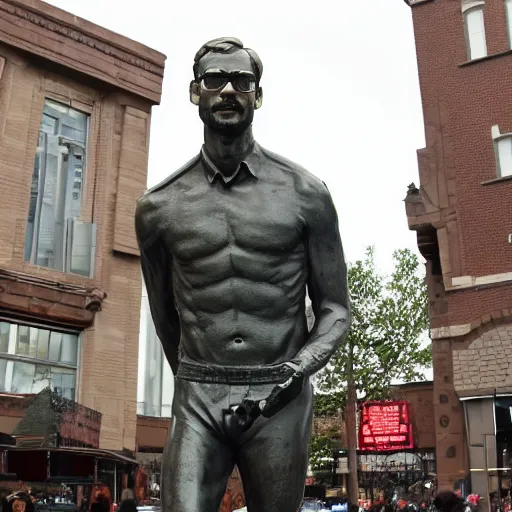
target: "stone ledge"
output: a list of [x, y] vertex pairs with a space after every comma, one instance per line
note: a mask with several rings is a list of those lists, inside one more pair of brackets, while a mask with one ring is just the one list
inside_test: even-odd
[[509, 176], [502, 176], [481, 182], [481, 185], [485, 186], [510, 181], [512, 181], [512, 175], [507, 175]]
[[472, 328], [472, 324], [465, 324], [461, 325], [456, 325], [440, 327], [431, 329], [430, 336], [432, 340], [443, 339], [456, 337], [463, 336], [471, 332]]
[[160, 103], [165, 59], [164, 55], [141, 44], [38, 0], [0, 0], [0, 40], [9, 45], [28, 52], [110, 84], [118, 88], [140, 96], [156, 104]]
[[107, 297], [105, 293], [98, 289], [62, 283], [11, 270], [0, 269], [0, 308], [14, 315], [27, 316], [59, 325], [83, 329], [92, 325], [96, 313], [101, 310], [102, 302]]
[[472, 276], [461, 276], [452, 278], [452, 286], [445, 291], [452, 291], [469, 288], [495, 284], [502, 283], [512, 282], [512, 272], [508, 272], [506, 273], [496, 274], [476, 277]]
[[497, 310], [483, 315], [479, 318], [475, 319], [472, 323], [456, 325], [442, 326], [430, 329], [430, 338], [434, 340], [462, 338], [462, 342], [458, 348], [454, 348], [454, 350], [464, 350], [468, 348], [465, 344], [472, 343], [476, 338], [489, 330], [499, 326], [505, 323], [509, 323], [512, 319], [512, 309], [507, 309]]

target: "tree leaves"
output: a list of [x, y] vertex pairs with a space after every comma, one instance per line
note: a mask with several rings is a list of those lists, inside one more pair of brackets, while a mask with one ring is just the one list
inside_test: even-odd
[[326, 367], [316, 375], [315, 415], [331, 414], [336, 402], [338, 409], [343, 408], [346, 400], [346, 375], [348, 347], [353, 345], [354, 375], [358, 396], [368, 400], [389, 398], [391, 383], [396, 380], [411, 381], [424, 380], [422, 371], [432, 365], [431, 347], [423, 344], [427, 340], [428, 316], [428, 303], [424, 271], [420, 267], [417, 256], [407, 249], [398, 250], [393, 253], [394, 268], [390, 276], [385, 276], [375, 268], [374, 247], [369, 247], [363, 259], [348, 266], [348, 278], [352, 310], [352, 325], [344, 345], [339, 347]]
[[398, 250], [393, 253], [394, 270], [390, 276], [381, 275], [375, 267], [374, 248], [368, 247], [364, 260], [359, 260], [349, 266], [348, 277], [352, 308], [352, 325], [344, 346], [339, 347], [327, 367], [316, 375], [316, 385], [320, 394], [332, 394], [333, 392], [345, 396], [346, 386], [346, 366], [349, 343], [354, 346], [354, 373], [358, 395], [370, 399], [384, 398], [388, 396], [391, 382], [398, 379], [407, 381], [422, 380], [421, 370], [431, 366], [431, 354], [430, 347], [422, 348], [428, 325], [428, 306], [425, 279], [420, 270], [420, 266], [417, 256], [407, 249]]

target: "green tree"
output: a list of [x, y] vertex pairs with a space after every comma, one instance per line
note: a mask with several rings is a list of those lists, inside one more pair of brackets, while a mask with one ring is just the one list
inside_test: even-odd
[[[390, 396], [391, 383], [396, 380], [411, 381], [424, 380], [423, 370], [431, 366], [431, 346], [425, 343], [428, 324], [428, 305], [424, 273], [416, 256], [408, 249], [398, 250], [393, 253], [394, 268], [390, 275], [381, 274], [376, 268], [373, 247], [368, 247], [364, 258], [348, 266], [348, 279], [352, 311], [352, 326], [344, 344], [337, 351], [328, 364], [316, 377], [315, 414], [322, 416], [343, 408], [346, 398], [346, 378], [348, 347], [353, 346], [353, 359], [354, 375], [358, 396], [363, 397], [367, 400], [384, 399]], [[315, 460], [317, 451], [326, 452], [325, 444], [313, 438], [311, 456]]]

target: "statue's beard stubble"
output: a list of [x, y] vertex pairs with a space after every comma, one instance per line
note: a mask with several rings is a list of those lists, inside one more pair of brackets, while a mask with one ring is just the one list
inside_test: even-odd
[[205, 108], [199, 107], [199, 115], [205, 126], [206, 126], [215, 132], [226, 135], [238, 135], [246, 131], [252, 124], [254, 116], [254, 109], [245, 110], [239, 105], [233, 105], [233, 108], [241, 114], [242, 120], [237, 123], [233, 123], [228, 120], [224, 121], [216, 119], [214, 116], [216, 110], [215, 107], [219, 110], [223, 105], [219, 105], [212, 108]]

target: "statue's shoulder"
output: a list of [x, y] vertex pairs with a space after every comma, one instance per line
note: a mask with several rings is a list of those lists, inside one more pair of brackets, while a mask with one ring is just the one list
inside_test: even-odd
[[296, 190], [299, 194], [312, 195], [320, 194], [321, 195], [328, 194], [327, 188], [324, 182], [300, 165], [280, 155], [260, 146], [260, 150], [266, 157], [283, 170], [292, 174], [294, 181]]
[[156, 193], [166, 188], [176, 182], [180, 178], [193, 168], [199, 163], [201, 156], [202, 155], [198, 154], [184, 165], [172, 174], [156, 185], [148, 189], [142, 197], [148, 196]]
[[147, 190], [137, 201], [135, 214], [136, 220], [136, 224], [153, 226], [155, 222], [158, 224], [160, 207], [165, 205], [168, 200], [168, 195], [163, 192], [182, 177], [189, 171], [195, 167], [200, 160], [200, 154], [196, 156], [175, 172], [158, 184]]

